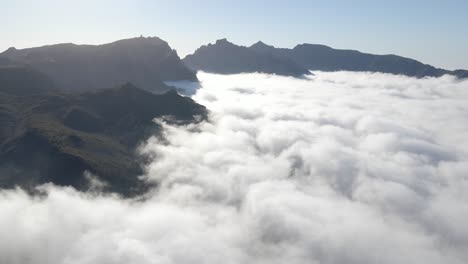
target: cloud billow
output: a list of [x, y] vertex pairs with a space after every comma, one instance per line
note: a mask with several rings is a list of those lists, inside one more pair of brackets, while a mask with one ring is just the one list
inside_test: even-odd
[[259, 74], [223, 75], [199, 73], [202, 86], [192, 98], [211, 110], [210, 122], [180, 127], [165, 124], [165, 143], [154, 136], [139, 149], [153, 158], [146, 168], [146, 180], [158, 183], [158, 188], [142, 201], [123, 200], [117, 197], [92, 194], [81, 194], [71, 189], [44, 186], [45, 197], [32, 197], [21, 191], [2, 191], [0, 196], [0, 248], [0, 262], [11, 263], [340, 263], [463, 263], [468, 257], [468, 230], [464, 221], [468, 218], [468, 184], [466, 176], [468, 169], [468, 82], [448, 77], [418, 79], [382, 74], [339, 72], [333, 73], [318, 72], [308, 78], [300, 79]]

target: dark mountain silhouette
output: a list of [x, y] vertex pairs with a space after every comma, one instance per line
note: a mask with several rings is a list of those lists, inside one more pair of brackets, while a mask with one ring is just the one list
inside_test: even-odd
[[[136, 176], [142, 173], [140, 159], [134, 151], [138, 143], [151, 135], [160, 134], [162, 128], [152, 121], [155, 117], [171, 117], [168, 122], [186, 123], [195, 122], [206, 117], [206, 109], [189, 98], [181, 96], [171, 89], [168, 93], [157, 95], [128, 84], [120, 87], [84, 93], [57, 93], [52, 89], [46, 89], [47, 80], [42, 80], [42, 76], [27, 68], [22, 74], [24, 78], [20, 79], [15, 77], [10, 80], [0, 79], [0, 187], [5, 188], [20, 186], [28, 190], [39, 184], [50, 182], [59, 185], [72, 186], [80, 190], [87, 190], [90, 186], [90, 181], [84, 175], [85, 170], [95, 175], [100, 181], [105, 183], [104, 190], [119, 193], [126, 196], [134, 195], [145, 190], [148, 186]], [[155, 87], [159, 89], [167, 89], [167, 87]]]
[[246, 47], [233, 44], [222, 38], [214, 44], [203, 46], [196, 50], [194, 54], [186, 57], [183, 61], [189, 67], [194, 70], [199, 70], [216, 73], [227, 74], [232, 74], [248, 72], [258, 72], [275, 74], [289, 76], [300, 76], [306, 74], [310, 74], [308, 70], [288, 58], [282, 58], [265, 53], [259, 53]]
[[468, 70], [457, 69], [459, 70], [455, 70], [450, 73], [451, 74], [463, 79], [466, 78], [468, 78]]
[[161, 92], [156, 85], [161, 81], [196, 80], [196, 75], [182, 63], [175, 50], [171, 49], [168, 43], [156, 37], [141, 38], [126, 39], [103, 45], [88, 45], [60, 44], [19, 50], [11, 48], [0, 54], [0, 65], [10, 63], [27, 65], [49, 76], [56, 84], [58, 88], [70, 91], [76, 91], [93, 90], [112, 87], [128, 82], [133, 83], [137, 86], [150, 91]]
[[52, 80], [43, 74], [33, 69], [27, 67], [15, 66], [0, 66], [0, 93], [8, 94], [18, 96], [41, 94], [49, 92], [55, 92], [58, 90]]
[[324, 45], [304, 44], [298, 45], [292, 49], [276, 48], [260, 41], [249, 47], [237, 46], [224, 40], [219, 40], [213, 45], [202, 46], [193, 55], [189, 55], [183, 60], [191, 69], [224, 74], [228, 73], [255, 72], [273, 73], [292, 76], [299, 76], [308, 70], [331, 71], [355, 71], [378, 72], [404, 75], [414, 77], [438, 77], [449, 73], [459, 78], [468, 78], [468, 71], [464, 70], [451, 71], [434, 67], [409, 58], [393, 55], [374, 55], [352, 50], [338, 50]]
[[9, 59], [4, 57], [0, 57], [0, 66], [15, 66], [15, 63], [10, 60]]
[[288, 58], [305, 67], [311, 70], [330, 71], [338, 71], [342, 70], [351, 71], [357, 71], [378, 72], [394, 74], [399, 74], [414, 77], [438, 77], [447, 74], [451, 74], [461, 78], [466, 78], [468, 71], [460, 70], [454, 71], [450, 71], [434, 67], [409, 58], [393, 55], [376, 55], [364, 53], [353, 50], [341, 50], [322, 45], [308, 44], [304, 44], [298, 45], [292, 49], [277, 48], [258, 42], [249, 48], [261, 54], [270, 54], [282, 58]]

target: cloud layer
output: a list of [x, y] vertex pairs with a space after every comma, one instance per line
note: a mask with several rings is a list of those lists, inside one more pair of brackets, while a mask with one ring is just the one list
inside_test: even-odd
[[212, 111], [210, 122], [184, 127], [165, 125], [167, 143], [151, 137], [140, 149], [153, 158], [144, 177], [159, 184], [159, 188], [140, 201], [131, 201], [112, 196], [81, 194], [71, 189], [43, 186], [44, 197], [32, 197], [18, 190], [0, 192], [0, 263], [317, 263], [464, 263], [468, 257], [468, 173], [468, 83], [450, 77], [419, 79], [381, 74], [339, 72], [335, 73], [317, 73], [305, 80], [258, 74], [229, 75], [198, 74], [203, 86], [193, 97]]

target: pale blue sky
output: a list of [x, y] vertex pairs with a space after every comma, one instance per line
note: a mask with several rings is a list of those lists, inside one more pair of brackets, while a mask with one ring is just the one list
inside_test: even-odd
[[439, 67], [468, 69], [468, 1], [464, 0], [395, 0], [391, 1], [375, 0], [331, 0], [325, 1], [303, 0], [275, 1], [260, 0], [256, 1], [239, 0], [235, 1], [219, 0], [166, 0], [82, 0], [76, 1], [54, 0], [0, 0], [0, 51], [12, 46], [20, 48], [63, 42], [72, 42], [80, 44], [97, 44], [140, 35], [151, 36], [158, 36], [164, 39], [183, 56], [194, 51], [199, 46], [225, 37], [238, 44], [250, 45], [259, 40], [280, 47], [292, 47], [299, 43], [312, 43], [325, 44], [337, 48], [357, 49], [362, 51], [380, 54], [392, 53], [414, 58]]

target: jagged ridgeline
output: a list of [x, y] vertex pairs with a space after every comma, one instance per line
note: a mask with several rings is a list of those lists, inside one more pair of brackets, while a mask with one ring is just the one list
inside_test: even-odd
[[468, 71], [464, 70], [451, 71], [434, 67], [409, 58], [393, 55], [375, 55], [352, 50], [344, 50], [334, 49], [324, 45], [306, 44], [298, 45], [292, 49], [276, 48], [260, 41], [249, 47], [239, 46], [222, 39], [213, 44], [203, 46], [196, 50], [194, 54], [186, 56], [183, 61], [193, 70], [225, 74], [248, 72], [272, 73], [280, 75], [297, 77], [309, 73], [309, 70], [326, 71], [352, 71], [377, 72], [404, 75], [412, 77], [439, 77], [446, 74], [454, 75], [459, 78], [468, 78]]
[[141, 163], [135, 152], [136, 145], [151, 135], [158, 135], [162, 129], [152, 120], [157, 117], [170, 116], [178, 123], [198, 122], [206, 117], [206, 109], [189, 98], [181, 96], [159, 81], [152, 86], [159, 91], [170, 90], [163, 94], [155, 94], [139, 88], [129, 83], [112, 88], [78, 93], [60, 92], [50, 79], [42, 73], [30, 68], [8, 66], [0, 68], [0, 187], [7, 188], [18, 186], [31, 190], [39, 184], [50, 183], [66, 186], [72, 186], [80, 190], [87, 190], [90, 186], [90, 182], [83, 172], [88, 171], [104, 184], [104, 190], [115, 192], [128, 196], [143, 192], [148, 186], [136, 177], [142, 173]]
[[187, 66], [194, 70], [224, 74], [234, 74], [241, 73], [258, 72], [281, 75], [298, 77], [310, 73], [308, 69], [290, 59], [291, 58], [273, 56], [267, 53], [260, 53], [250, 48], [236, 45], [223, 38], [214, 44], [208, 44], [197, 49], [193, 55], [188, 55], [184, 60]]

